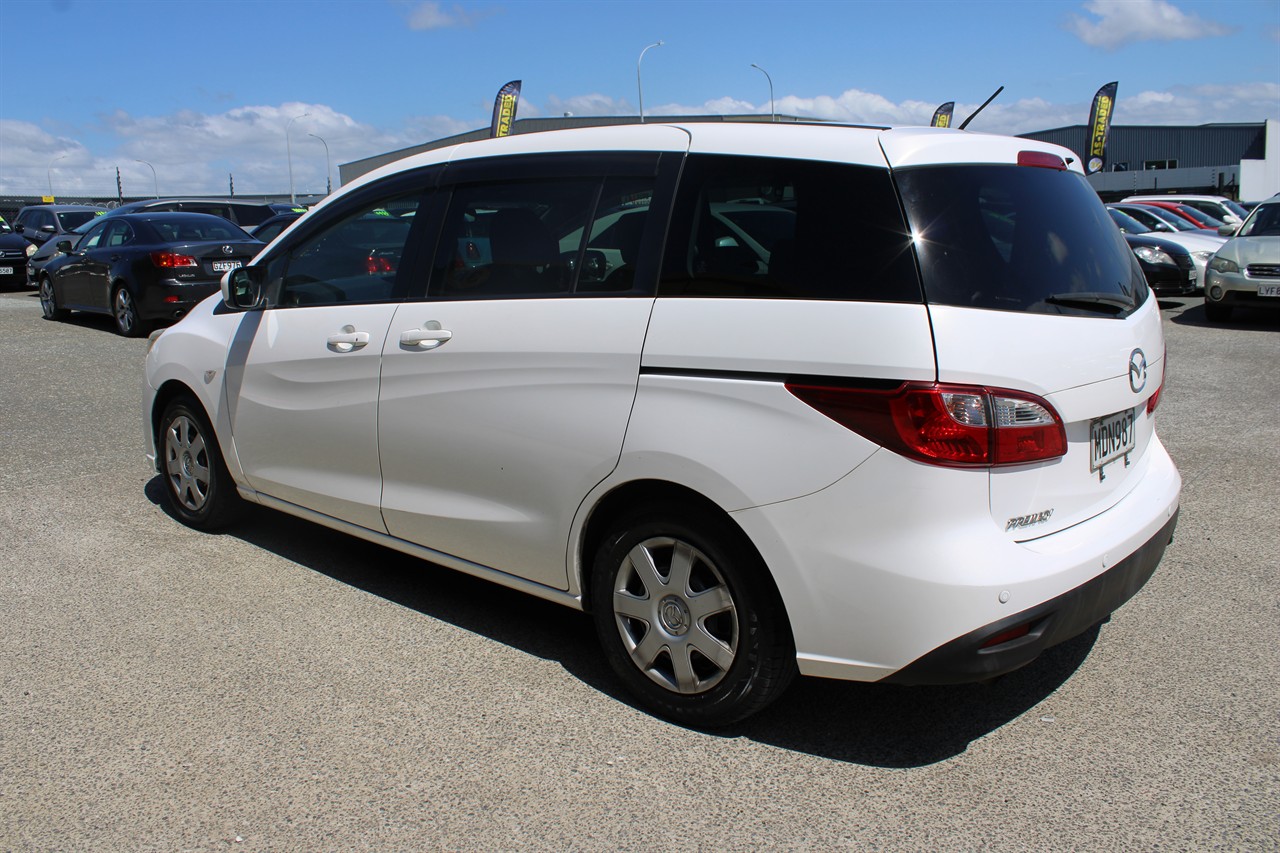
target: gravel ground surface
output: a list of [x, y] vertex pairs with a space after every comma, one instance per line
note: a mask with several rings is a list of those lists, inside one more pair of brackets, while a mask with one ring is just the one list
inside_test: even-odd
[[145, 341], [117, 338], [106, 317], [44, 323], [34, 293], [0, 294], [0, 850], [33, 850], [797, 849], [924, 850], [1280, 850], [1280, 407], [1280, 314], [1240, 311], [1232, 325], [1209, 326], [1197, 299], [1163, 302], [1171, 375], [1158, 416], [1160, 432], [1185, 477], [1182, 514], [1175, 541], [1150, 584], [1108, 623], [990, 686], [898, 688], [801, 679], [777, 705], [735, 729], [711, 735], [671, 725], [633, 708], [602, 662], [588, 618], [266, 510], [222, 536], [193, 533], [162, 511], [160, 485], [142, 457], [140, 399]]

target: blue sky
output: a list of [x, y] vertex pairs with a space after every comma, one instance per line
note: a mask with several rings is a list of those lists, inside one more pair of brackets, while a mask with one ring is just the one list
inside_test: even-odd
[[957, 123], [1002, 84], [1002, 95], [969, 127], [976, 132], [1015, 133], [1085, 123], [1092, 95], [1104, 82], [1119, 80], [1115, 124], [1192, 124], [1280, 119], [1280, 0], [897, 0], [893, 2], [723, 2], [688, 0], [677, 2], [424, 2], [420, 0], [163, 0], [0, 0], [0, 32], [6, 33], [0, 69], [0, 193], [23, 194], [114, 194], [117, 165], [129, 194], [223, 193], [233, 173], [237, 193], [288, 192], [289, 148], [297, 193], [323, 192], [327, 143], [335, 185], [338, 164], [488, 125], [494, 94], [508, 79], [524, 80], [518, 116], [636, 114], [636, 61], [646, 44], [666, 42], [645, 55], [642, 72], [646, 115], [770, 112], [768, 71], [779, 113], [864, 123], [927, 124], [936, 105], [954, 99]]

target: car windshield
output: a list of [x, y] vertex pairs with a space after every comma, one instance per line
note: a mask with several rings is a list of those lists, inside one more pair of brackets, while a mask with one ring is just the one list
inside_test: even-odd
[[1223, 199], [1221, 203], [1229, 210], [1238, 216], [1242, 220], [1248, 216], [1249, 211], [1237, 202], [1229, 199]]
[[90, 211], [68, 211], [58, 212], [56, 215], [62, 231], [67, 232], [72, 231], [87, 222], [93, 221], [96, 217], [97, 211], [88, 210]]
[[1149, 233], [1152, 229], [1132, 216], [1122, 211], [1112, 208], [1107, 208], [1112, 219], [1121, 230], [1127, 233], [1138, 234]]
[[1129, 311], [1146, 300], [1146, 283], [1133, 253], [1097, 196], [1081, 175], [1065, 170], [1008, 165], [951, 165], [903, 169], [896, 174], [929, 303], [997, 310], [1043, 313], [1101, 313], [1112, 315]]
[[1221, 220], [1216, 218], [1209, 214], [1188, 205], [1178, 205], [1178, 210], [1190, 216], [1198, 222], [1202, 223], [1202, 227], [1209, 228], [1216, 228], [1224, 224]]
[[1166, 209], [1152, 206], [1144, 208], [1148, 214], [1157, 218], [1179, 231], [1188, 231], [1197, 230], [1195, 225], [1191, 223], [1184, 218]]
[[1249, 236], [1280, 236], [1280, 203], [1276, 204], [1266, 204], [1258, 206], [1250, 217], [1241, 228], [1238, 235], [1242, 237]]

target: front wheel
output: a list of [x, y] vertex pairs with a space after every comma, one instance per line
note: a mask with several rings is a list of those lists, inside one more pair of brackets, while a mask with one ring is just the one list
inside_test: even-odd
[[674, 507], [645, 509], [621, 519], [601, 546], [593, 565], [592, 606], [597, 632], [610, 664], [629, 689], [651, 709], [680, 723], [704, 727], [726, 726], [761, 710], [783, 692], [796, 672], [794, 646], [783, 608], [761, 562], [730, 521], [699, 509]]
[[218, 528], [231, 522], [243, 508], [243, 504], [221, 455], [217, 439], [200, 406], [190, 398], [181, 397], [169, 403], [161, 418], [158, 433], [158, 444], [166, 495], [172, 513], [185, 524], [194, 528], [206, 530]]
[[43, 317], [47, 320], [60, 321], [64, 320], [69, 316], [69, 311], [58, 306], [55, 292], [50, 278], [46, 276], [40, 279], [39, 294]]
[[118, 285], [112, 299], [113, 311], [117, 332], [123, 337], [140, 337], [144, 331], [143, 324], [139, 316], [135, 299], [127, 287], [123, 285]]

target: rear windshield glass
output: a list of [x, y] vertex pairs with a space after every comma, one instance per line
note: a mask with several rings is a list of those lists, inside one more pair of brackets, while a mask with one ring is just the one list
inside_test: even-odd
[[1061, 314], [1124, 315], [1146, 299], [1146, 282], [1134, 255], [1097, 196], [1081, 175], [1067, 171], [1012, 165], [952, 165], [899, 170], [897, 178], [919, 260], [927, 299], [930, 303], [998, 310]]

